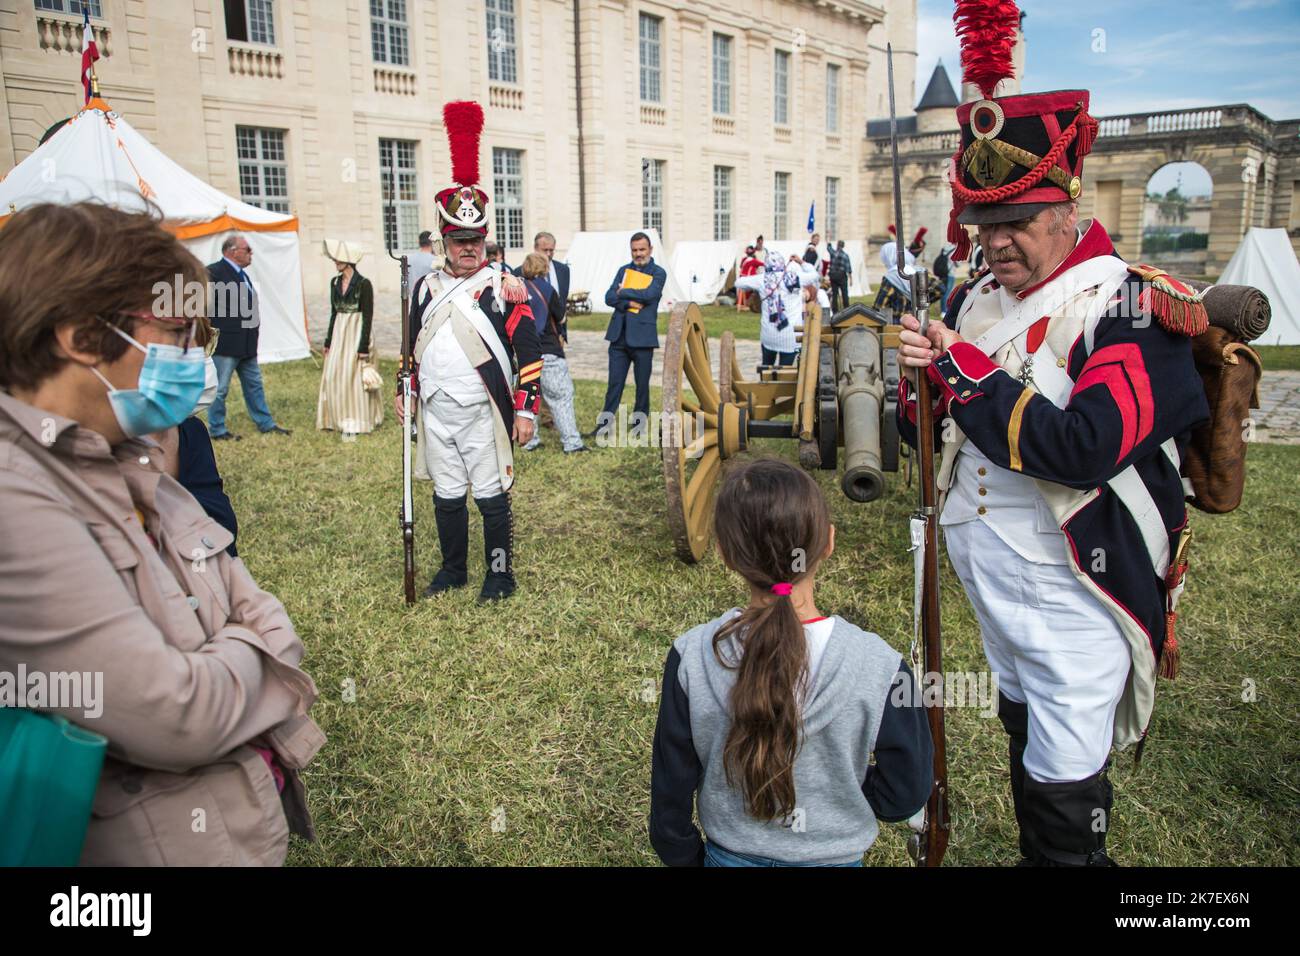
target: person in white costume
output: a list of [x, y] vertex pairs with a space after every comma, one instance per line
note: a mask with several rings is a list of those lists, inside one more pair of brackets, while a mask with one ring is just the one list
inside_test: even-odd
[[[467, 584], [468, 516], [466, 493], [470, 491], [483, 518], [486, 572], [480, 601], [510, 597], [516, 586], [513, 571], [513, 516], [509, 493], [514, 481], [512, 442], [526, 443], [532, 438], [540, 391], [541, 355], [526, 290], [518, 276], [489, 267], [483, 248], [488, 227], [487, 196], [478, 186], [478, 141], [484, 118], [478, 103], [448, 103], [443, 114], [451, 145], [454, 184], [435, 196], [446, 254], [446, 264], [415, 282], [410, 300], [411, 353], [418, 365], [411, 388], [421, 401], [415, 477], [433, 480], [435, 514], [443, 564], [424, 592], [427, 597]], [[401, 418], [404, 409], [399, 391], [396, 411]]]
[[762, 307], [760, 338], [763, 365], [793, 365], [798, 352], [795, 332], [802, 327], [803, 305], [803, 287], [818, 285], [819, 278], [814, 265], [805, 271], [802, 263], [796, 256], [787, 261], [780, 253], [768, 252], [764, 272], [737, 278], [735, 288], [759, 293]]

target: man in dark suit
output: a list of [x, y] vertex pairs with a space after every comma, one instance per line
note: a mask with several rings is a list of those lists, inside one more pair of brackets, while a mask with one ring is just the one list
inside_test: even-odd
[[239, 436], [226, 430], [226, 398], [233, 375], [238, 373], [248, 414], [261, 432], [289, 435], [290, 431], [277, 425], [267, 405], [257, 354], [260, 319], [258, 295], [245, 269], [251, 264], [252, 250], [243, 235], [235, 234], [225, 240], [222, 246], [223, 259], [207, 266], [210, 280], [210, 322], [220, 333], [213, 356], [218, 375], [218, 389], [207, 416], [212, 440], [239, 440]]
[[[650, 381], [654, 351], [659, 345], [657, 329], [657, 310], [666, 280], [666, 271], [654, 262], [650, 239], [644, 232], [636, 232], [630, 242], [632, 261], [620, 267], [605, 297], [605, 303], [615, 309], [605, 337], [609, 343], [609, 377], [604, 407], [592, 436], [602, 428], [613, 430], [629, 367], [633, 367], [636, 392], [631, 433], [639, 434], [647, 427], [649, 415]], [[643, 288], [626, 288], [625, 275], [629, 270], [649, 276], [649, 285]]]
[[566, 263], [554, 261], [554, 256], [556, 241], [554, 236], [548, 232], [542, 231], [535, 236], [534, 245], [534, 251], [545, 255], [550, 262], [548, 280], [559, 296], [561, 305], [567, 315], [567, 300], [570, 288], [570, 269]]

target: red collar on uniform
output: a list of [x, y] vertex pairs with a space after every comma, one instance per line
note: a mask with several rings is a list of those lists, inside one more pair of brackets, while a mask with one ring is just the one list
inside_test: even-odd
[[1099, 221], [1094, 218], [1072, 251], [1052, 273], [1041, 282], [1016, 293], [1017, 299], [1023, 299], [1055, 279], [1067, 270], [1089, 259], [1105, 255], [1113, 255], [1115, 251], [1109, 235]]

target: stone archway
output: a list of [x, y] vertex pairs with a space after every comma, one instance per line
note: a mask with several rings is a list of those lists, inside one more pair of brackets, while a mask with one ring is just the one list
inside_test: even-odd
[[1210, 237], [1214, 186], [1209, 169], [1192, 159], [1177, 159], [1159, 166], [1150, 176], [1144, 189], [1144, 199], [1140, 233], [1140, 257], [1143, 262], [1152, 264], [1178, 276], [1202, 279], [1207, 277], [1208, 241]]

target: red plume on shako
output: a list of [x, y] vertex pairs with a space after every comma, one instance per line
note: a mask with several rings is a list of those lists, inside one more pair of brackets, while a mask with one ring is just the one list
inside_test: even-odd
[[950, 258], [963, 261], [972, 249], [965, 226], [1028, 219], [1051, 204], [1077, 199], [1082, 190], [1082, 161], [1091, 149], [1099, 125], [1088, 113], [1089, 94], [1085, 89], [993, 97], [1000, 81], [1014, 77], [1013, 52], [1019, 28], [1019, 10], [1012, 0], [959, 0], [953, 16], [962, 49], [963, 80], [978, 87], [984, 98], [957, 108], [962, 140], [948, 168], [953, 201], [946, 239], [957, 247]]
[[478, 103], [471, 101], [456, 101], [445, 104], [443, 111], [444, 124], [448, 138], [452, 169], [453, 185], [439, 192], [435, 198], [435, 205], [441, 220], [440, 229], [442, 236], [447, 237], [453, 234], [486, 236], [488, 229], [487, 206], [490, 198], [477, 184], [480, 176], [479, 159], [480, 138], [484, 123], [483, 111]]

